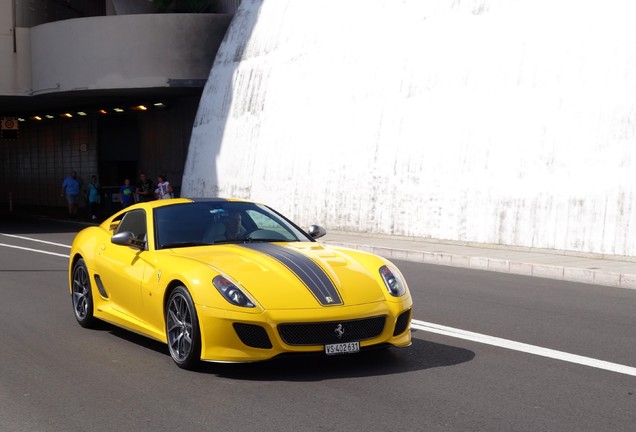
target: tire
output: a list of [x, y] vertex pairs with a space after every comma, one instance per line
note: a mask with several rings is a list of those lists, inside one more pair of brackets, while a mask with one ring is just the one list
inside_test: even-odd
[[166, 333], [170, 354], [177, 366], [183, 369], [194, 369], [200, 364], [201, 344], [201, 340], [197, 314], [191, 296], [185, 287], [179, 286], [173, 290], [168, 300], [165, 313]]
[[92, 290], [89, 273], [83, 259], [79, 259], [73, 266], [71, 283], [72, 287], [71, 296], [74, 315], [78, 323], [85, 328], [93, 328], [97, 321], [93, 315], [93, 305]]

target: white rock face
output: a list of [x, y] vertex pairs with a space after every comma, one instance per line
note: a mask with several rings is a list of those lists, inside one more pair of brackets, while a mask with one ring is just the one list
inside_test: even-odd
[[183, 182], [182, 195], [248, 198], [268, 203], [304, 226], [317, 222], [331, 229], [636, 256], [636, 25], [636, 3], [630, 0], [582, 1], [554, 0], [403, 0], [369, 0], [277, 1], [244, 0], [217, 55], [195, 122]]

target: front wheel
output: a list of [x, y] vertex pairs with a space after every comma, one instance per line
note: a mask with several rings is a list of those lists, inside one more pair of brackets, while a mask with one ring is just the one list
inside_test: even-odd
[[168, 301], [165, 314], [166, 318], [166, 328], [167, 340], [170, 353], [174, 361], [180, 368], [187, 369], [192, 369], [199, 365], [201, 349], [201, 341], [197, 315], [191, 296], [185, 287], [179, 285], [171, 294]]
[[89, 328], [94, 327], [96, 320], [93, 315], [93, 306], [92, 291], [90, 281], [90, 277], [85, 263], [83, 259], [79, 259], [74, 265], [72, 271], [72, 291], [71, 293], [74, 315], [77, 321], [82, 327]]

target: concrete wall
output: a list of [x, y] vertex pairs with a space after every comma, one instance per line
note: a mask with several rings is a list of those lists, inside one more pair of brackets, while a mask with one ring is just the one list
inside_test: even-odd
[[[106, 5], [107, 11], [113, 11], [106, 14], [117, 14], [121, 15], [126, 14], [155, 13], [157, 9], [157, 5], [151, 0], [107, 0]], [[240, 3], [240, 0], [215, 0], [213, 11], [217, 13], [234, 14]]]
[[329, 0], [318, 2], [244, 0], [212, 68], [195, 123], [183, 183], [182, 195], [246, 197], [271, 204], [305, 226], [317, 222], [333, 229], [634, 256], [636, 252], [636, 42], [636, 6], [631, 0], [457, 0], [453, 1]]
[[12, 2], [2, 0], [0, 3], [0, 95], [15, 96], [21, 96], [28, 95], [31, 89], [30, 48], [30, 34], [29, 29], [19, 28], [15, 28], [13, 19], [14, 15]]
[[96, 17], [68, 20], [44, 24], [32, 29], [32, 51], [33, 95], [62, 91], [127, 88], [137, 88], [187, 86], [190, 80], [206, 80], [220, 41], [223, 37], [231, 19], [229, 15], [211, 14], [151, 14]]

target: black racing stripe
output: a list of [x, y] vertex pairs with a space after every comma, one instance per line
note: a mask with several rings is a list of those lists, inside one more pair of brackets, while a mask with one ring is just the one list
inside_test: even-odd
[[242, 246], [263, 253], [275, 259], [283, 264], [299, 278], [308, 288], [322, 305], [341, 305], [342, 301], [333, 283], [324, 270], [308, 257], [297, 251], [272, 244], [266, 243], [249, 243], [241, 245]]

